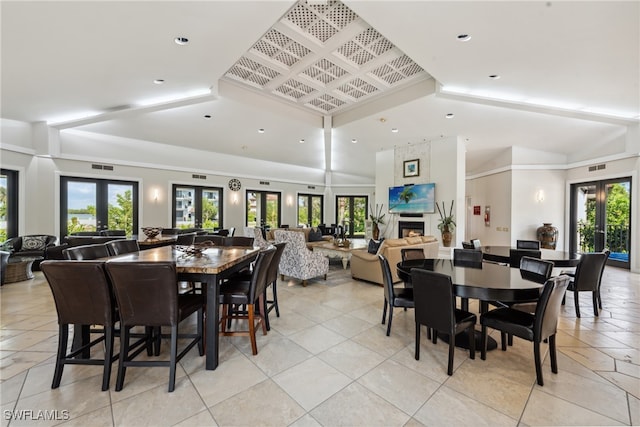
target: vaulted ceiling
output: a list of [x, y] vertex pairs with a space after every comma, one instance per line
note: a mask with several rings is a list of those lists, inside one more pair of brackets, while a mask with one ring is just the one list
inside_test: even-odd
[[[514, 146], [525, 153], [544, 152], [557, 163], [571, 163], [625, 152], [628, 127], [637, 129], [640, 116], [640, 2], [634, 1], [485, 2], [305, 0], [297, 1], [22, 2], [2, 0], [1, 118], [29, 122], [46, 121], [64, 131], [78, 130], [293, 164], [373, 179], [375, 151], [456, 135], [466, 141], [468, 174], [483, 169]], [[326, 122], [332, 127], [328, 137], [324, 131]]]

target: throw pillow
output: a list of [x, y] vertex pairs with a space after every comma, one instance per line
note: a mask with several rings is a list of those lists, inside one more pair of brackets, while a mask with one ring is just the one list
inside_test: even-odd
[[381, 239], [377, 241], [373, 239], [370, 240], [368, 246], [368, 253], [371, 254], [377, 254], [377, 252], [384, 239], [383, 237], [382, 239]]
[[322, 236], [322, 232], [319, 229], [315, 228], [311, 230], [310, 230], [308, 238], [309, 243], [310, 242], [314, 242], [323, 240]]
[[22, 236], [22, 244], [21, 251], [28, 251], [45, 250], [46, 246], [46, 242], [47, 236]]

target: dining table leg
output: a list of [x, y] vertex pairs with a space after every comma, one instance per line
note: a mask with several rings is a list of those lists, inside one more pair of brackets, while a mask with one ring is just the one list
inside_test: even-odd
[[218, 325], [219, 317], [219, 302], [218, 304], [219, 294], [218, 278], [217, 274], [207, 275], [206, 286], [206, 308], [205, 331], [206, 370], [215, 370], [218, 365], [219, 351], [218, 347], [219, 341], [219, 329]]

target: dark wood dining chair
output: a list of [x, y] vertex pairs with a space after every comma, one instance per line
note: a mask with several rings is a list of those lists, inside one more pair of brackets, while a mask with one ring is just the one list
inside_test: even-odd
[[230, 246], [249, 247], [253, 247], [254, 239], [253, 237], [243, 236], [235, 236], [231, 237], [225, 237], [224, 242], [225, 246]]
[[139, 252], [140, 249], [137, 240], [114, 240], [105, 244], [110, 255], [113, 256], [129, 253]]
[[536, 240], [517, 240], [516, 243], [516, 249], [520, 249], [539, 250], [540, 248], [540, 242]]
[[110, 255], [109, 251], [105, 243], [96, 244], [76, 246], [67, 248], [63, 250], [63, 254], [66, 260], [93, 260], [101, 258], [109, 257]]
[[382, 271], [384, 286], [384, 302], [382, 320], [381, 324], [385, 324], [387, 309], [389, 310], [389, 315], [386, 334], [388, 337], [390, 334], [393, 317], [393, 307], [414, 308], [413, 292], [413, 288], [398, 288], [394, 287], [390, 269], [387, 259], [382, 255], [378, 255]]
[[416, 330], [415, 335], [415, 359], [419, 361], [420, 345], [420, 326], [424, 325], [431, 329], [432, 343], [437, 343], [437, 332], [448, 335], [449, 347], [447, 374], [452, 376], [453, 370], [455, 339], [456, 335], [465, 331], [468, 333], [470, 358], [475, 360], [475, 326], [477, 319], [476, 314], [455, 308], [456, 301], [453, 291], [453, 285], [449, 276], [418, 268], [411, 270], [411, 278], [413, 289]]
[[466, 249], [454, 248], [453, 257], [453, 261], [455, 266], [469, 267], [474, 268], [482, 268], [483, 253], [479, 250], [473, 249]]
[[[103, 365], [102, 391], [108, 390], [112, 364], [118, 357], [113, 355], [115, 327], [117, 321], [116, 306], [113, 298], [111, 286], [107, 278], [104, 266], [104, 261], [74, 261], [48, 260], [42, 262], [40, 266], [51, 289], [56, 306], [59, 328], [58, 346], [52, 385], [52, 389], [59, 388], [65, 364]], [[67, 349], [70, 325], [102, 325], [102, 330], [93, 329], [94, 334], [100, 334], [97, 338], [67, 353]], [[102, 359], [90, 358], [91, 348], [104, 342], [104, 355]], [[89, 357], [85, 358], [76, 357], [89, 350]]]
[[506, 352], [507, 344], [507, 335], [517, 336], [533, 343], [535, 369], [538, 384], [543, 387], [543, 380], [540, 344], [543, 340], [548, 339], [552, 373], [558, 373], [555, 337], [562, 299], [570, 279], [566, 274], [549, 279], [545, 284], [542, 293], [537, 303], [535, 313], [528, 313], [509, 307], [500, 308], [486, 312], [480, 316], [480, 322], [482, 326], [481, 360], [486, 360], [487, 340], [487, 328], [492, 328], [501, 332], [501, 340], [502, 350]]
[[423, 249], [421, 248], [405, 248], [401, 249], [401, 255], [402, 261], [405, 261], [411, 259], [425, 259], [425, 254]]
[[541, 258], [541, 250], [523, 249], [515, 249], [511, 248], [509, 255], [509, 263], [510, 267], [515, 268], [519, 268], [521, 259], [525, 256], [533, 258]]
[[574, 292], [574, 300], [576, 315], [579, 319], [581, 317], [579, 303], [579, 292], [592, 292], [592, 296], [594, 315], [599, 317], [598, 308], [602, 309], [602, 302], [600, 292], [600, 288], [604, 269], [610, 252], [607, 250], [602, 252], [588, 253], [581, 254], [580, 260], [566, 290]]

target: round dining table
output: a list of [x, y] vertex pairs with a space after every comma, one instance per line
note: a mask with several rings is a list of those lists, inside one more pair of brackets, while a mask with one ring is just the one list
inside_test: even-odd
[[[480, 300], [480, 313], [488, 311], [488, 302], [492, 301], [511, 302], [528, 302], [538, 300], [544, 284], [529, 280], [523, 276], [520, 270], [508, 266], [485, 262], [466, 264], [455, 264], [453, 260], [447, 259], [415, 259], [403, 261], [397, 264], [398, 277], [406, 283], [411, 283], [411, 271], [417, 268], [432, 271], [450, 276], [453, 284], [454, 295], [462, 299], [462, 310], [468, 310], [468, 299], [471, 298]], [[456, 338], [456, 346], [464, 348], [470, 347], [465, 334], [458, 334]], [[497, 342], [489, 337], [487, 349], [491, 350], [497, 347]], [[480, 333], [476, 330], [476, 348], [480, 348]]]

